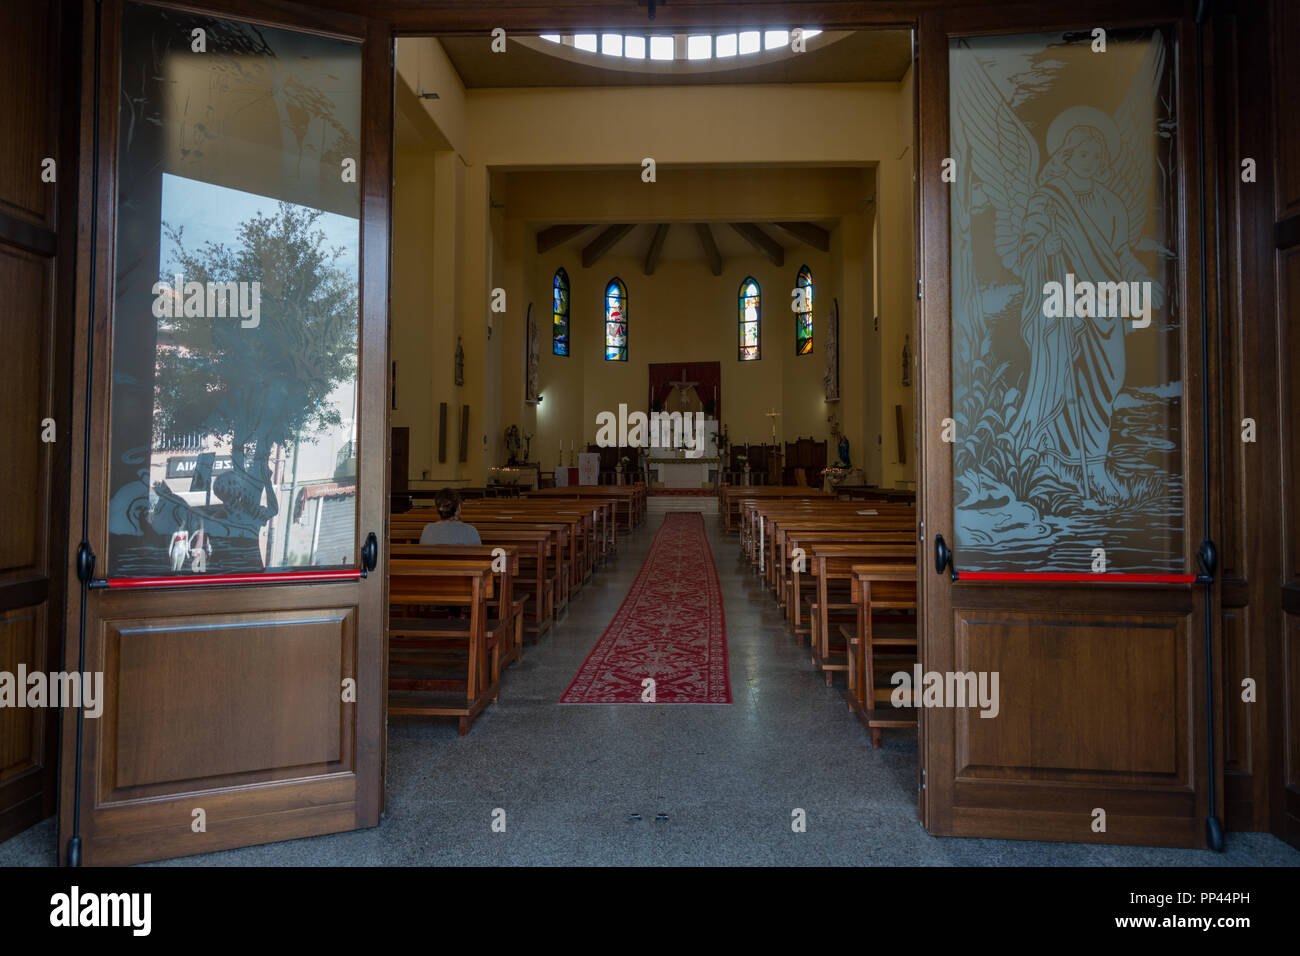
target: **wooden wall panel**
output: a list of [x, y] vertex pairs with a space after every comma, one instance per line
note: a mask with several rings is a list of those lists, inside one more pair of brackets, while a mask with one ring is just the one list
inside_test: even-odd
[[1224, 608], [1221, 617], [1223, 628], [1223, 665], [1219, 690], [1224, 706], [1224, 773], [1249, 773], [1252, 769], [1251, 741], [1253, 716], [1259, 704], [1242, 701], [1242, 681], [1247, 677], [1254, 677], [1251, 655], [1250, 626], [1250, 608]]
[[41, 423], [50, 413], [44, 385], [49, 367], [50, 331], [49, 321], [53, 273], [52, 260], [15, 247], [0, 245], [0, 289], [4, 290], [5, 305], [14, 316], [31, 317], [29, 321], [6, 322], [0, 357], [0, 435], [0, 488], [7, 489], [11, 496], [3, 507], [4, 531], [0, 536], [0, 572], [43, 572], [47, 492], [43, 479], [47, 450], [41, 439]]
[[1300, 585], [1300, 503], [1293, 493], [1300, 488], [1300, 417], [1300, 331], [1295, 324], [1300, 318], [1300, 243], [1279, 251], [1277, 255], [1278, 312], [1283, 343], [1281, 354], [1281, 393], [1283, 413], [1282, 422], [1287, 430], [1283, 435], [1282, 448], [1285, 486], [1292, 494], [1283, 496], [1286, 522], [1284, 579], [1287, 584]]
[[345, 610], [201, 616], [143, 621], [111, 620], [104, 622], [105, 658], [105, 695], [114, 708], [100, 717], [104, 765], [103, 797], [105, 801], [230, 785], [234, 778], [251, 783], [305, 768], [351, 769], [352, 761], [342, 699], [342, 679], [354, 673], [355, 611]]
[[[54, 27], [59, 8], [54, 2], [6, 3], [0, 6], [0, 35], [10, 39], [0, 60], [0, 90], [6, 91], [5, 135], [0, 138], [0, 210], [37, 225], [53, 228], [54, 193], [40, 177], [42, 159], [55, 157], [58, 85], [43, 80], [55, 73], [54, 65], [59, 61]], [[70, 182], [75, 178], [75, 169], [70, 166], [62, 171]]]
[[[45, 712], [23, 706], [0, 706], [0, 785], [33, 769], [41, 763], [44, 745]], [[44, 607], [20, 609], [0, 614], [0, 672], [17, 675], [20, 664], [30, 673], [35, 671], [48, 672], [50, 662], [46, 661], [44, 631]], [[18, 693], [26, 695], [26, 688], [19, 688]], [[20, 799], [25, 799], [32, 794], [24, 792]], [[32, 781], [39, 789], [39, 777]]]
[[1289, 118], [1296, 106], [1295, 95], [1300, 88], [1300, 59], [1295, 54], [1295, 42], [1300, 39], [1300, 6], [1291, 0], [1273, 3], [1273, 31], [1275, 42], [1274, 76], [1275, 106], [1278, 112], [1278, 121], [1275, 129], [1277, 170], [1276, 191], [1276, 214], [1279, 219], [1300, 214], [1300, 122]]
[[[0, 146], [0, 426], [0, 657], [9, 672], [22, 663], [29, 672], [57, 670], [64, 583], [69, 471], [71, 368], [78, 172], [77, 159], [77, 0], [46, 0], [40, 3], [0, 3], [0, 33], [7, 47], [0, 61], [0, 94], [6, 116]], [[55, 809], [59, 709], [35, 710], [3, 708], [0, 719], [0, 841], [50, 814]], [[43, 176], [46, 159], [54, 160], [53, 177]]]

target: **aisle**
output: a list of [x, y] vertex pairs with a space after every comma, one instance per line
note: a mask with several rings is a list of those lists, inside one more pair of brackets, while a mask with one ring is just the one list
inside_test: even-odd
[[631, 704], [727, 704], [731, 702], [727, 662], [726, 628], [718, 576], [705, 532], [705, 518], [697, 512], [676, 511], [664, 515], [640, 571], [611, 622], [560, 701], [566, 704], [626, 703]]

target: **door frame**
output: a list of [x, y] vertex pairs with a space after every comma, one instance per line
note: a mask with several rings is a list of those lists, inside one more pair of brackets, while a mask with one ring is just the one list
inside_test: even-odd
[[[122, 863], [187, 855], [302, 836], [377, 826], [382, 809], [385, 733], [387, 578], [378, 568], [369, 580], [325, 584], [265, 585], [188, 590], [198, 610], [216, 613], [233, 594], [252, 612], [292, 608], [356, 607], [355, 657], [346, 665], [358, 682], [352, 721], [352, 772], [303, 778], [320, 782], [308, 804], [288, 798], [291, 781], [277, 778], [256, 785], [213, 786], [205, 799], [234, 811], [222, 832], [180, 839], [174, 820], [164, 825], [150, 812], [166, 800], [130, 800], [106, 810], [99, 805], [91, 722], [86, 721], [79, 741], [80, 711], [69, 707], [62, 716], [58, 852], [60, 863]], [[73, 336], [71, 433], [87, 440], [72, 443], [64, 659], [68, 670], [104, 670], [104, 652], [94, 635], [99, 609], [119, 606], [124, 596], [104, 590], [89, 594], [75, 567], [85, 519], [90, 549], [101, 558], [94, 576], [102, 576], [106, 552], [112, 337], [115, 281], [119, 81], [123, 0], [83, 0], [79, 181], [78, 262], [94, 264], [94, 278], [84, 264], [76, 272], [76, 326]], [[362, 78], [361, 153], [359, 165], [358, 422], [382, 429], [382, 453], [358, 454], [356, 536], [357, 554], [369, 530], [386, 539], [388, 531], [388, 312], [390, 256], [394, 55], [392, 38], [386, 22], [332, 10], [317, 10], [278, 0], [131, 0], [148, 6], [244, 21], [285, 30], [354, 41], [360, 46]], [[169, 599], [185, 588], [155, 592], [162, 616], [183, 616]], [[86, 622], [84, 666], [78, 649], [84, 610]], [[89, 508], [84, 508], [78, 476], [87, 480]], [[99, 56], [99, 100], [94, 98], [96, 52]], [[69, 859], [73, 833], [81, 835], [78, 846]], [[97, 834], [97, 822], [113, 821], [105, 832]], [[101, 44], [94, 48], [97, 12]], [[172, 799], [195, 803], [189, 794]]]

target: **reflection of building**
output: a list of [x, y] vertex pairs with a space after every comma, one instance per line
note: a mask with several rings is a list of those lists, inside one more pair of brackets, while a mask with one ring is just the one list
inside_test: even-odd
[[279, 529], [271, 546], [268, 566], [331, 565], [353, 566], [356, 561], [356, 481], [357, 467], [355, 429], [356, 387], [350, 383], [330, 394], [329, 403], [340, 410], [344, 424], [321, 435], [290, 446], [284, 459], [277, 491], [281, 510], [272, 525]]

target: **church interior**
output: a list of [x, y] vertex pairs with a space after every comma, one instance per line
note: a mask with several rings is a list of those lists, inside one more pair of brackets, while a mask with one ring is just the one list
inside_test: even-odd
[[[38, 491], [10, 501], [0, 560], [0, 865], [186, 865], [1296, 865], [1300, 834], [1296, 695], [1300, 526], [1287, 498], [1300, 464], [1285, 423], [1295, 399], [1300, 180], [1253, 158], [1300, 148], [1269, 90], [1293, 61], [1244, 55], [1300, 28], [1287, 6], [1216, 5], [1209, 80], [1191, 5], [1140, 0], [1098, 36], [1030, 4], [606, 4], [561, 0], [554, 15], [529, 5], [485, 5], [340, 0], [259, 8], [247, 0], [57, 0], [58, 18], [5, 10], [6, 23], [84, 67], [58, 80], [5, 149], [78, 172], [44, 184], [0, 179], [0, 268], [27, 320], [0, 361], [10, 382], [39, 367], [42, 387], [14, 393], [12, 473]], [[9, 709], [17, 670], [101, 695]], [[1084, 0], [1083, 12], [1115, 18], [1117, 4]]]
[[[659, 395], [664, 411], [702, 411], [738, 456], [746, 447], [783, 484], [785, 443], [824, 442], [818, 469], [838, 463], [841, 437], [853, 472], [840, 480], [889, 488], [914, 488], [915, 462], [909, 373], [914, 313], [913, 105], [910, 31], [815, 32], [793, 53], [787, 32], [717, 37], [717, 48], [698, 58], [686, 35], [672, 36], [671, 60], [586, 51], [572, 35], [508, 38], [508, 54], [494, 53], [473, 37], [398, 40], [392, 338], [396, 385], [392, 425], [409, 428], [409, 489], [484, 485], [513, 457], [502, 436], [513, 425], [529, 443], [515, 458], [548, 473], [594, 443], [599, 412], [652, 411], [652, 369], [679, 380], [686, 365], [709, 363], [708, 382]], [[606, 352], [606, 292], [614, 282], [625, 292], [626, 344], [615, 358]], [[457, 436], [439, 438], [439, 408], [446, 403], [453, 431], [468, 406], [470, 439], [464, 461], [446, 452]], [[834, 309], [837, 317], [837, 390], [827, 391], [827, 329]], [[688, 485], [714, 487], [733, 466], [729, 456]], [[536, 328], [536, 396], [528, 394], [528, 328]], [[753, 310], [756, 342], [742, 358], [746, 306]], [[793, 310], [800, 281], [809, 281], [809, 310]], [[463, 383], [451, 372], [457, 345], [463, 347]], [[621, 35], [584, 39], [623, 51]], [[557, 286], [563, 282], [565, 318], [556, 319]], [[804, 483], [823, 485], [809, 462]], [[718, 445], [710, 440], [705, 456], [718, 460]], [[567, 323], [563, 344], [556, 340], [557, 323]]]

